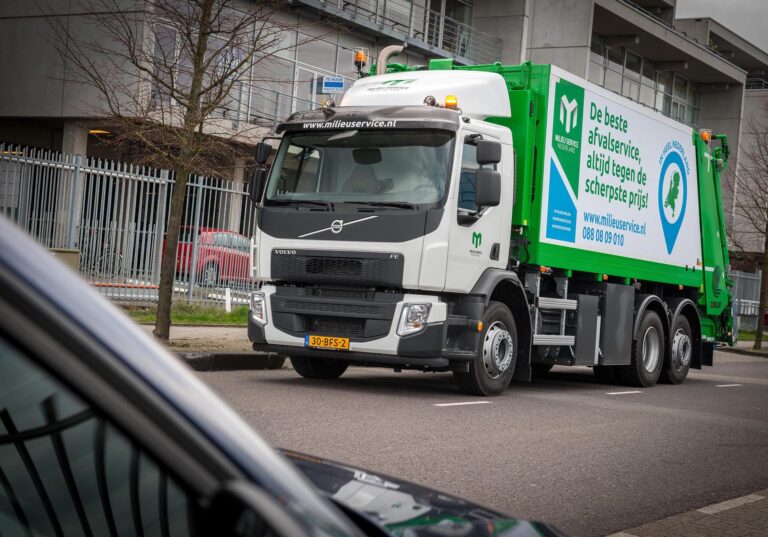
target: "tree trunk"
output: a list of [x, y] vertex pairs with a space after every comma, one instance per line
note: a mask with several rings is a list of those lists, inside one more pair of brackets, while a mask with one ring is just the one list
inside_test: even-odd
[[190, 86], [190, 98], [184, 117], [182, 129], [183, 133], [179, 149], [179, 166], [175, 169], [176, 174], [163, 259], [162, 259], [154, 335], [165, 341], [169, 339], [171, 320], [170, 316], [175, 275], [176, 255], [179, 239], [181, 222], [191, 163], [199, 148], [195, 130], [201, 125], [200, 106], [202, 88], [205, 71], [204, 65], [214, 0], [203, 0], [201, 7], [200, 25], [195, 46], [195, 53], [192, 59], [193, 71]]
[[758, 312], [757, 325], [755, 340], [753, 347], [754, 350], [760, 350], [762, 345], [763, 335], [764, 314], [768, 300], [767, 292], [768, 264], [768, 222], [764, 231], [764, 250], [762, 256], [762, 272], [760, 284], [760, 296]]
[[176, 270], [177, 254], [180, 232], [181, 221], [186, 194], [186, 190], [189, 172], [182, 170], [176, 174], [167, 230], [161, 266], [161, 272], [158, 293], [158, 300], [154, 333], [156, 337], [165, 341], [169, 340], [171, 321], [171, 311], [173, 291]]

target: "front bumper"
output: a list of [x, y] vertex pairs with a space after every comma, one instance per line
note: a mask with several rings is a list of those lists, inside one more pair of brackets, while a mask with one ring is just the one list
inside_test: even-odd
[[[448, 315], [448, 304], [435, 295], [402, 295], [401, 299], [392, 304], [392, 316], [388, 319], [389, 328], [382, 335], [374, 337], [350, 337], [350, 350], [344, 351], [314, 349], [305, 347], [304, 336], [310, 330], [302, 331], [297, 329], [285, 330], [274, 325], [273, 303], [280, 304], [283, 297], [277, 295], [275, 286], [263, 286], [266, 302], [267, 322], [261, 325], [249, 315], [248, 334], [254, 350], [288, 355], [333, 358], [368, 365], [437, 370], [457, 369], [464, 370], [467, 364], [477, 356], [475, 349], [480, 338], [470, 332], [473, 322], [462, 316]], [[426, 328], [417, 334], [402, 336], [397, 335], [397, 328], [404, 303], [428, 303], [432, 305]], [[460, 348], [449, 348], [449, 341], [462, 343]], [[457, 333], [470, 334], [470, 337], [457, 338], [451, 336]], [[319, 335], [342, 336], [346, 334], [324, 333]]]

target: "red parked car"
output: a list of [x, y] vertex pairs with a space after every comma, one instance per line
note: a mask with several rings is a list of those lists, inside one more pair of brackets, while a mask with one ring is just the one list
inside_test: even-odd
[[[195, 280], [202, 285], [213, 286], [222, 283], [238, 282], [243, 283], [249, 281], [250, 277], [249, 257], [250, 251], [250, 242], [248, 238], [238, 233], [222, 229], [200, 227], [197, 239], [197, 247], [195, 269]], [[185, 278], [189, 278], [194, 252], [193, 229], [185, 225], [181, 230], [179, 245], [177, 252], [176, 271], [178, 275]]]

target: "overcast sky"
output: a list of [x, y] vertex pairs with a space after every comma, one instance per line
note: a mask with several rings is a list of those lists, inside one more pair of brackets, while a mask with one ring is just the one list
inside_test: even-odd
[[768, 52], [768, 0], [677, 0], [676, 18], [709, 17], [714, 19], [763, 50]]

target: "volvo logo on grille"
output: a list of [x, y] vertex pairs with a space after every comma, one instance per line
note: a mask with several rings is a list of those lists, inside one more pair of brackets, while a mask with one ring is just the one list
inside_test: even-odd
[[378, 218], [378, 216], [371, 216], [346, 222], [340, 219], [332, 221], [329, 227], [327, 227], [299, 235], [298, 238], [303, 238], [330, 231], [334, 234], [338, 234], [346, 227], [355, 224]]
[[282, 249], [276, 249], [272, 251], [277, 255], [296, 255], [297, 251], [296, 250]]

